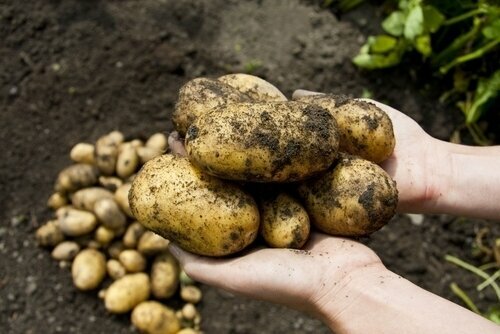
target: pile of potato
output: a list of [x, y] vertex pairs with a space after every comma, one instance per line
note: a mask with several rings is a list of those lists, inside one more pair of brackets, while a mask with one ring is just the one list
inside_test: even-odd
[[[129, 206], [128, 193], [136, 172], [145, 162], [163, 154], [167, 149], [167, 137], [160, 133], [154, 134], [144, 143], [140, 140], [125, 141], [122, 133], [114, 131], [98, 139], [95, 145], [81, 142], [72, 148], [70, 156], [75, 163], [60, 172], [55, 185], [55, 191], [48, 201], [48, 206], [55, 211], [55, 218], [38, 228], [36, 235], [37, 242], [44, 247], [52, 248], [52, 257], [65, 267], [71, 263], [71, 270], [74, 286], [83, 291], [100, 289], [98, 294], [104, 301], [106, 309], [112, 313], [131, 313], [131, 321], [140, 332], [155, 334], [187, 334], [200, 333], [201, 317], [195, 306], [202, 298], [201, 290], [195, 284], [182, 270], [176, 260], [168, 251], [168, 240], [146, 229], [134, 219]], [[161, 302], [176, 297], [179, 292], [184, 307], [176, 311]]]
[[353, 237], [370, 234], [385, 225], [395, 213], [398, 200], [396, 184], [384, 170], [377, 165], [392, 155], [395, 144], [392, 122], [386, 113], [371, 103], [334, 95], [309, 95], [290, 101], [274, 86], [258, 77], [242, 74], [230, 74], [217, 79], [197, 78], [187, 83], [181, 89], [172, 120], [179, 135], [183, 137], [187, 155], [168, 154], [157, 157], [146, 163], [133, 181], [129, 196], [130, 208], [137, 220], [146, 227], [191, 252], [208, 256], [222, 256], [239, 252], [253, 242], [259, 234], [270, 247], [301, 248], [308, 239], [312, 225], [325, 233]]

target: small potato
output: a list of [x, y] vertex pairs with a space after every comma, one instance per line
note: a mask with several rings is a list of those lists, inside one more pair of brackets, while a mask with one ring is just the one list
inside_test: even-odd
[[151, 136], [150, 136], [145, 145], [145, 146], [156, 150], [156, 151], [165, 152], [168, 146], [167, 138], [165, 134], [161, 133], [156, 133]]
[[394, 216], [398, 200], [398, 195], [396, 184], [384, 170], [377, 165], [366, 160], [352, 156], [343, 155], [329, 171], [318, 177], [304, 182], [298, 189], [313, 224], [322, 231], [331, 235], [352, 236], [364, 236], [376, 231], [386, 224]]
[[129, 143], [125, 143], [120, 146], [120, 150], [118, 155], [116, 165], [116, 173], [120, 178], [125, 179], [132, 175], [136, 170], [138, 166], [139, 162], [139, 158], [137, 154], [136, 149]]
[[98, 139], [95, 146], [95, 162], [100, 172], [105, 175], [111, 175], [114, 173], [118, 156], [118, 152], [119, 146], [124, 140], [123, 134], [118, 131], [114, 131]]
[[107, 246], [115, 237], [115, 231], [104, 226], [100, 226], [96, 229], [95, 233], [95, 237], [94, 235], [95, 241], [96, 241], [102, 246]]
[[181, 327], [179, 320], [177, 319], [173, 310], [158, 302], [154, 301], [145, 301], [136, 306], [132, 312], [131, 317], [132, 324], [143, 333], [148, 334], [177, 334]]
[[327, 169], [333, 162], [338, 153], [339, 137], [335, 120], [328, 111], [318, 106], [289, 101], [287, 102], [250, 103], [235, 103], [214, 109], [212, 112], [200, 115], [194, 123], [190, 126], [185, 139], [187, 152], [191, 162], [206, 173], [225, 179], [258, 182], [289, 182], [307, 179], [316, 174]]
[[268, 82], [256, 76], [240, 73], [236, 74], [230, 74], [219, 77], [218, 80], [230, 86], [247, 95], [257, 102], [287, 101], [286, 96], [277, 88]]
[[59, 226], [61, 230], [65, 235], [74, 237], [83, 235], [92, 232], [95, 228], [97, 224], [97, 220], [95, 216], [90, 212], [85, 211], [76, 209], [69, 207], [70, 208], [66, 207], [59, 209], [58, 216], [58, 220]]
[[137, 248], [139, 252], [148, 256], [157, 254], [168, 249], [169, 241], [161, 236], [151, 231], [145, 231], [141, 236], [137, 244]]
[[107, 261], [106, 266], [108, 275], [114, 280], [116, 280], [126, 275], [126, 270], [124, 267], [118, 260], [114, 259], [111, 259]]
[[129, 217], [134, 218], [134, 217], [130, 209], [128, 197], [129, 195], [129, 191], [131, 187], [131, 183], [125, 183], [117, 189], [114, 195], [114, 198], [116, 202], [125, 214]]
[[123, 245], [128, 248], [136, 248], [139, 240], [145, 231], [144, 227], [138, 222], [132, 222], [128, 227], [123, 237]]
[[107, 190], [108, 190], [114, 193], [123, 183], [123, 181], [119, 178], [111, 176], [100, 176], [98, 180], [100, 185]]
[[245, 94], [241, 93], [236, 89], [220, 81], [206, 78], [197, 78], [188, 82], [180, 89], [178, 98], [172, 118], [175, 129], [183, 136], [186, 132], [189, 126], [201, 115], [207, 112], [214, 107], [219, 107], [228, 103], [241, 102], [251, 102], [251, 98]]
[[156, 256], [151, 269], [151, 289], [154, 297], [160, 299], [164, 299], [172, 297], [175, 293], [179, 285], [179, 277], [180, 267], [176, 259], [167, 251], [166, 251]]
[[261, 215], [261, 234], [265, 241], [270, 247], [285, 248], [301, 248], [308, 239], [309, 235], [310, 227], [309, 217], [306, 211], [298, 201], [286, 193], [281, 193], [274, 197], [267, 198], [260, 203]]
[[80, 246], [76, 242], [72, 241], [63, 241], [54, 248], [51, 254], [52, 258], [59, 261], [71, 261], [77, 254], [80, 250]]
[[200, 289], [197, 287], [193, 285], [188, 285], [186, 286], [181, 286], [181, 288], [180, 295], [182, 300], [189, 303], [196, 304], [200, 301], [202, 297], [202, 293]]
[[196, 307], [192, 304], [190, 303], [188, 303], [184, 305], [181, 312], [182, 312], [182, 317], [187, 320], [193, 320], [195, 317], [197, 313]]
[[70, 157], [74, 162], [79, 163], [83, 163], [92, 165], [95, 162], [94, 157], [94, 152], [95, 150], [94, 145], [87, 143], [78, 143], [72, 148], [70, 153]]
[[106, 227], [110, 229], [116, 230], [124, 227], [126, 223], [126, 217], [120, 209], [118, 205], [113, 198], [104, 198], [94, 203], [94, 212], [98, 220]]
[[385, 112], [372, 103], [347, 98], [343, 96], [337, 96], [331, 95], [312, 95], [299, 98], [299, 101], [316, 104], [326, 109], [333, 115], [337, 122], [340, 135], [340, 151], [359, 156], [372, 162], [379, 163], [387, 159], [393, 152], [395, 145], [395, 140], [393, 128], [391, 120]]
[[99, 251], [92, 249], [85, 249], [78, 253], [73, 262], [72, 267], [72, 272], [73, 282], [76, 287], [81, 290], [91, 290], [97, 288], [105, 277], [106, 273], [106, 263], [105, 256]]
[[106, 198], [111, 199], [114, 197], [113, 193], [108, 190], [98, 187], [91, 187], [89, 188], [82, 189], [74, 193], [71, 198], [73, 206], [78, 209], [90, 211], [94, 211], [94, 206], [96, 202], [102, 199]]
[[202, 173], [190, 164], [188, 158], [167, 154], [156, 158], [145, 164], [134, 181], [129, 196], [130, 207], [135, 218], [147, 228], [176, 243], [185, 249], [200, 255], [219, 256], [230, 254], [241, 250], [247, 246], [255, 239], [259, 225], [259, 216], [258, 209], [253, 198], [235, 185]]
[[127, 249], [121, 252], [119, 256], [119, 260], [120, 262], [126, 270], [128, 272], [132, 273], [144, 271], [146, 267], [146, 260], [143, 255], [136, 250]]
[[178, 332], [176, 333], [179, 334], [199, 334], [200, 332], [192, 328], [186, 327], [188, 328], [184, 328]]
[[64, 235], [60, 229], [59, 224], [57, 220], [49, 220], [48, 222], [38, 228], [36, 232], [36, 238], [37, 242], [40, 246], [47, 247], [51, 247], [55, 246], [60, 243], [64, 240]]
[[54, 192], [49, 198], [47, 202], [47, 206], [52, 209], [55, 210], [59, 209], [59, 208], [64, 206], [67, 205], [67, 198], [62, 194], [58, 192]]
[[145, 164], [148, 161], [154, 158], [163, 154], [163, 152], [158, 150], [155, 148], [144, 146], [146, 147], [143, 147], [137, 148], [137, 153], [141, 164]]
[[144, 273], [136, 273], [134, 274], [128, 274], [118, 279], [112, 283], [106, 291], [105, 300], [105, 306], [108, 311], [112, 313], [125, 313], [131, 310], [140, 303], [148, 299], [150, 294], [150, 284], [148, 276]]
[[67, 192], [72, 192], [82, 188], [88, 187], [93, 185], [97, 182], [98, 172], [96, 168], [90, 165], [86, 164], [74, 164], [64, 169], [60, 172], [58, 176], [55, 184], [55, 188], [56, 192], [64, 193]]

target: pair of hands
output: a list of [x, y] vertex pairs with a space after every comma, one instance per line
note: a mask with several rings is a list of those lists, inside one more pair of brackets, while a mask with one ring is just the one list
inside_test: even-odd
[[[236, 258], [224, 259], [207, 258], [191, 254], [172, 244], [169, 249], [178, 258], [187, 274], [195, 280], [238, 294], [253, 298], [281, 304], [312, 314], [326, 320], [335, 316], [348, 306], [345, 301], [338, 301], [332, 310], [332, 303], [338, 300], [337, 296], [347, 294], [353, 281], [384, 275], [387, 271], [379, 258], [372, 250], [358, 242], [348, 239], [328, 236], [318, 233], [312, 233], [311, 237], [303, 250], [277, 249], [268, 248], [252, 250]], [[433, 173], [429, 166], [435, 163], [436, 153], [433, 138], [426, 134], [416, 122], [397, 110], [372, 100], [366, 100], [377, 105], [387, 113], [392, 120], [396, 141], [395, 149], [391, 157], [381, 165], [396, 182], [399, 193], [398, 212], [419, 212], [428, 208], [438, 190], [432, 177]], [[169, 145], [174, 152], [185, 154], [182, 144], [175, 135], [169, 138]], [[294, 97], [313, 93], [305, 91], [295, 91]]]

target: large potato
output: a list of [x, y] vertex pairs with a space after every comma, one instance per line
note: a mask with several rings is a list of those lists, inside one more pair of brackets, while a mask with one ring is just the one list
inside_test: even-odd
[[398, 194], [395, 183], [384, 170], [377, 165], [366, 160], [351, 156], [343, 155], [332, 169], [318, 177], [304, 182], [299, 188], [299, 193], [303, 199], [307, 210], [314, 225], [323, 232], [334, 235], [351, 236], [361, 236], [369, 234], [379, 229], [387, 223], [395, 213], [398, 200]]
[[73, 262], [72, 267], [72, 274], [74, 285], [81, 290], [91, 290], [97, 288], [105, 277], [106, 273], [106, 263], [105, 256], [99, 251], [92, 249], [85, 249], [78, 253]]
[[218, 80], [234, 88], [247, 95], [254, 100], [263, 102], [266, 101], [287, 101], [286, 96], [277, 88], [268, 82], [256, 76], [242, 73], [238, 73], [236, 74], [230, 74], [219, 77]]
[[285, 102], [251, 103], [233, 103], [215, 109], [211, 112], [200, 116], [190, 127], [186, 136], [186, 148], [191, 162], [206, 172], [225, 179], [260, 182], [286, 182], [306, 179], [328, 168], [336, 158], [339, 141], [337, 126], [335, 120], [328, 111], [318, 106], [291, 101]]
[[283, 248], [301, 248], [308, 239], [310, 228], [309, 216], [301, 204], [295, 199], [284, 192], [264, 199], [260, 202], [261, 222], [261, 227], [260, 231], [262, 236], [268, 245], [272, 247]]
[[145, 301], [136, 306], [132, 312], [131, 319], [133, 325], [143, 333], [148, 334], [177, 334], [181, 328], [180, 320], [175, 316], [175, 312], [170, 308], [156, 301]]
[[338, 124], [340, 136], [340, 151], [359, 156], [370, 161], [377, 163], [387, 159], [393, 152], [395, 144], [395, 140], [392, 123], [388, 115], [374, 104], [340, 96], [319, 94], [302, 97], [297, 100], [318, 105], [328, 110], [334, 117]]
[[125, 313], [131, 310], [140, 303], [148, 299], [150, 294], [150, 283], [147, 274], [143, 273], [136, 273], [134, 274], [128, 274], [118, 279], [112, 283], [106, 291], [105, 298], [105, 306], [108, 311], [114, 313]]
[[254, 240], [257, 234], [259, 226], [259, 213], [254, 199], [237, 186], [228, 182], [215, 178], [203, 173], [189, 163], [188, 158], [171, 155], [163, 155], [150, 161], [145, 164], [134, 180], [129, 193], [129, 200], [132, 213], [145, 227], [176, 243], [188, 251], [202, 255], [213, 256], [220, 256], [234, 253], [244, 248]]
[[172, 121], [176, 130], [182, 135], [184, 135], [191, 123], [195, 121], [198, 117], [211, 109], [228, 103], [241, 102], [250, 102], [251, 98], [232, 87], [218, 80], [205, 78], [197, 78], [190, 81], [181, 87], [175, 108], [172, 117]]

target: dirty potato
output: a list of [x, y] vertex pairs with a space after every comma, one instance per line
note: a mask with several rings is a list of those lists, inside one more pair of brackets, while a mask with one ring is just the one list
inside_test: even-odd
[[235, 74], [230, 74], [219, 77], [218, 80], [230, 86], [247, 95], [257, 102], [276, 101], [287, 101], [286, 97], [280, 90], [270, 83], [256, 76], [242, 73]]
[[78, 163], [67, 167], [60, 172], [58, 176], [55, 184], [55, 188], [56, 192], [64, 193], [68, 192], [72, 192], [82, 188], [88, 187], [96, 183], [98, 176], [98, 172], [96, 168], [91, 165]]
[[168, 249], [169, 241], [163, 237], [151, 231], [145, 231], [140, 237], [137, 243], [137, 250], [143, 254], [149, 256], [157, 254], [164, 251]]
[[167, 251], [155, 256], [151, 271], [151, 285], [152, 293], [156, 298], [161, 299], [169, 298], [175, 294], [179, 285], [179, 280], [180, 268], [176, 259]]
[[175, 312], [170, 308], [156, 301], [145, 301], [136, 306], [132, 312], [131, 317], [132, 324], [143, 333], [148, 334], [177, 334], [181, 328], [180, 322], [175, 315]]
[[59, 228], [65, 235], [75, 237], [84, 235], [93, 231], [97, 225], [97, 221], [95, 216], [91, 212], [75, 209], [71, 207], [63, 207], [57, 210]]
[[123, 214], [118, 205], [113, 198], [104, 198], [97, 201], [94, 205], [94, 212], [98, 220], [107, 228], [117, 230], [125, 227], [126, 221], [126, 216]]
[[96, 202], [102, 199], [111, 199], [114, 197], [113, 193], [106, 189], [98, 187], [91, 187], [82, 189], [74, 193], [72, 197], [71, 196], [72, 205], [77, 209], [85, 210], [90, 211], [94, 211], [94, 206]]
[[128, 143], [123, 143], [120, 147], [119, 152], [117, 156], [116, 167], [116, 173], [120, 178], [125, 179], [131, 176], [136, 170], [138, 166], [139, 162], [139, 158], [135, 147], [131, 143], [127, 142]]
[[328, 111], [319, 106], [290, 101], [285, 102], [251, 103], [233, 103], [215, 109], [211, 112], [200, 116], [189, 128], [186, 137], [186, 149], [192, 163], [207, 173], [226, 179], [259, 182], [288, 182], [306, 179], [328, 168], [336, 157], [339, 143], [339, 137], [335, 120]]
[[94, 164], [94, 146], [93, 144], [85, 143], [78, 143], [71, 149], [70, 154], [70, 158], [74, 161], [78, 163]]
[[129, 217], [133, 218], [132, 211], [131, 213], [128, 198], [129, 191], [131, 187], [131, 183], [125, 183], [117, 189], [114, 195], [114, 198], [124, 213]]
[[59, 224], [57, 220], [51, 220], [46, 223], [38, 228], [35, 235], [37, 243], [41, 246], [47, 247], [51, 247], [55, 246], [60, 243], [64, 240], [64, 235], [60, 229]]
[[134, 274], [128, 274], [118, 279], [112, 283], [106, 291], [105, 298], [105, 306], [108, 311], [114, 313], [125, 313], [131, 310], [140, 303], [148, 299], [150, 294], [150, 284], [148, 275], [144, 273], [136, 273]]
[[74, 285], [81, 290], [91, 290], [97, 288], [105, 277], [106, 273], [106, 263], [105, 256], [99, 251], [92, 249], [85, 249], [76, 255], [72, 265], [72, 274]]
[[259, 215], [257, 206], [253, 198], [236, 185], [213, 177], [203, 173], [189, 163], [188, 158], [166, 154], [156, 158], [145, 164], [135, 179], [129, 194], [129, 200], [132, 213], [145, 227], [176, 243], [186, 250], [197, 254], [211, 256], [220, 256], [234, 253], [248, 246], [256, 237], [259, 225]]
[[303, 199], [307, 210], [314, 225], [323, 232], [333, 235], [352, 236], [361, 236], [369, 234], [379, 229], [387, 223], [395, 213], [398, 200], [398, 195], [396, 184], [382, 168], [372, 162], [353, 156], [343, 155], [329, 171], [318, 177], [304, 182], [299, 188], [299, 193]]

